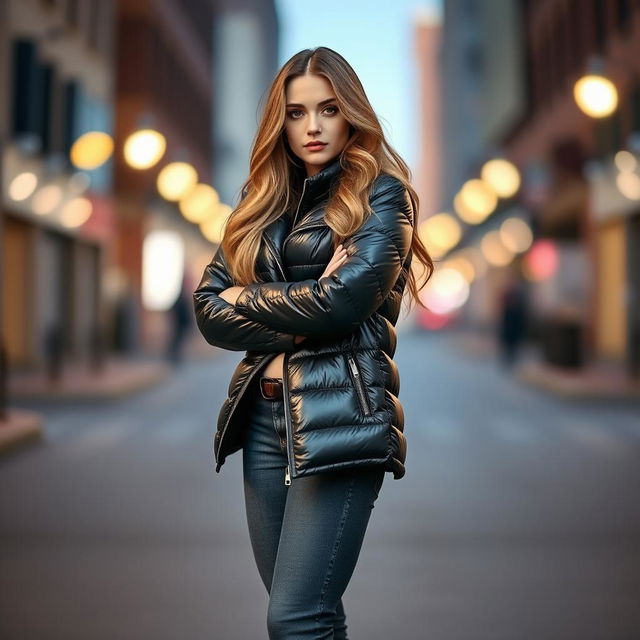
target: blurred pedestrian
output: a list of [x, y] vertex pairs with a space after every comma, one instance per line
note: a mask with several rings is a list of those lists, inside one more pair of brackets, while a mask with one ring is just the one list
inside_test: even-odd
[[184, 344], [192, 324], [192, 303], [190, 299], [190, 295], [183, 280], [183, 285], [178, 296], [169, 310], [169, 318], [170, 322], [168, 343], [167, 347], [167, 359], [171, 365], [176, 366], [182, 362], [183, 356]]
[[526, 323], [526, 302], [523, 282], [514, 275], [503, 290], [500, 305], [500, 313], [498, 327], [499, 359], [505, 368], [510, 369], [516, 364], [525, 335]]
[[242, 448], [245, 503], [251, 543], [259, 573], [270, 596], [266, 621], [270, 640], [347, 639], [342, 596], [354, 571], [370, 516], [387, 471], [403, 478], [406, 446], [397, 367], [392, 361], [396, 343], [395, 328], [405, 285], [416, 301], [419, 288], [410, 266], [413, 257], [421, 261], [427, 280], [434, 266], [415, 229], [418, 202], [406, 164], [385, 140], [384, 132], [356, 74], [344, 58], [327, 47], [299, 51], [280, 70], [271, 86], [251, 155], [250, 174], [243, 188], [243, 197], [227, 222], [224, 238], [194, 294], [197, 323], [208, 343], [232, 350], [248, 350], [237, 367], [219, 415], [214, 443], [217, 472], [230, 454]]

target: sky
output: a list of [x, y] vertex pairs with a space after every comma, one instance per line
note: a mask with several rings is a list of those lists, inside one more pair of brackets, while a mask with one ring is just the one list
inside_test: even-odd
[[391, 144], [415, 173], [418, 154], [415, 145], [417, 138], [416, 72], [412, 24], [415, 16], [420, 11], [440, 15], [441, 0], [396, 0], [392, 2], [379, 0], [325, 0], [313, 3], [302, 0], [275, 0], [281, 31], [279, 53], [281, 65], [301, 49], [326, 46], [335, 50], [347, 60], [356, 72]]

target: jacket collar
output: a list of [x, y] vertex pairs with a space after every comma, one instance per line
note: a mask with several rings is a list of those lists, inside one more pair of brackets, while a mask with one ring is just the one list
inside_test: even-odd
[[298, 213], [295, 222], [296, 226], [301, 222], [306, 213], [328, 198], [343, 170], [341, 163], [342, 154], [339, 154], [326, 166], [322, 170], [310, 177], [304, 180], [302, 196], [296, 209]]
[[341, 153], [326, 166], [323, 169], [312, 176], [305, 179], [306, 188], [306, 192], [318, 195], [327, 193], [339, 175], [342, 171], [341, 160]]

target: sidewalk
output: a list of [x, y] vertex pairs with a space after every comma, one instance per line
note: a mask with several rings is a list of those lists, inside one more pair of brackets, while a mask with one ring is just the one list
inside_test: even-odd
[[620, 369], [605, 366], [592, 365], [578, 371], [567, 370], [539, 362], [528, 362], [519, 366], [515, 373], [516, 378], [528, 384], [564, 397], [578, 399], [601, 400], [608, 399], [612, 400], [640, 398], [640, 381], [631, 381]]
[[[523, 356], [513, 372], [514, 377], [521, 382], [562, 397], [578, 399], [598, 400], [609, 399], [614, 400], [640, 398], [640, 380], [632, 381], [624, 373], [620, 367], [595, 363], [589, 364], [584, 369], [572, 370], [554, 366], [541, 361], [538, 350], [534, 347], [526, 346], [523, 350]], [[460, 350], [472, 357], [497, 358], [496, 344], [492, 336], [468, 331], [454, 331], [446, 337]]]
[[11, 450], [19, 446], [39, 441], [43, 435], [42, 420], [42, 416], [36, 413], [15, 409], [8, 409], [6, 419], [0, 419], [0, 452]]
[[41, 400], [88, 401], [122, 397], [160, 383], [169, 375], [170, 369], [165, 363], [113, 359], [106, 362], [102, 372], [94, 372], [83, 366], [69, 365], [64, 371], [62, 378], [57, 381], [50, 381], [42, 372], [26, 373], [13, 373], [9, 382], [9, 397], [12, 402], [16, 400]]

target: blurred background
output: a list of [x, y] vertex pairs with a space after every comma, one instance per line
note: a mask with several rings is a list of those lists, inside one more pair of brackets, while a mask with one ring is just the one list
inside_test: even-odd
[[214, 473], [212, 445], [216, 417], [234, 367], [243, 354], [211, 348], [194, 328], [191, 294], [222, 237], [225, 221], [238, 199], [265, 93], [279, 67], [298, 50], [324, 44], [343, 54], [357, 72], [393, 146], [408, 162], [420, 200], [419, 233], [435, 259], [436, 272], [421, 293], [426, 309], [415, 308], [398, 322], [398, 353], [409, 450], [405, 479], [385, 481], [345, 603], [353, 638], [637, 640], [640, 636], [640, 54], [640, 0], [412, 0], [309, 3], [277, 0], [0, 0], [0, 633], [3, 638], [263, 638], [267, 596], [253, 563], [244, 517], [240, 457], [230, 458], [220, 476]]

